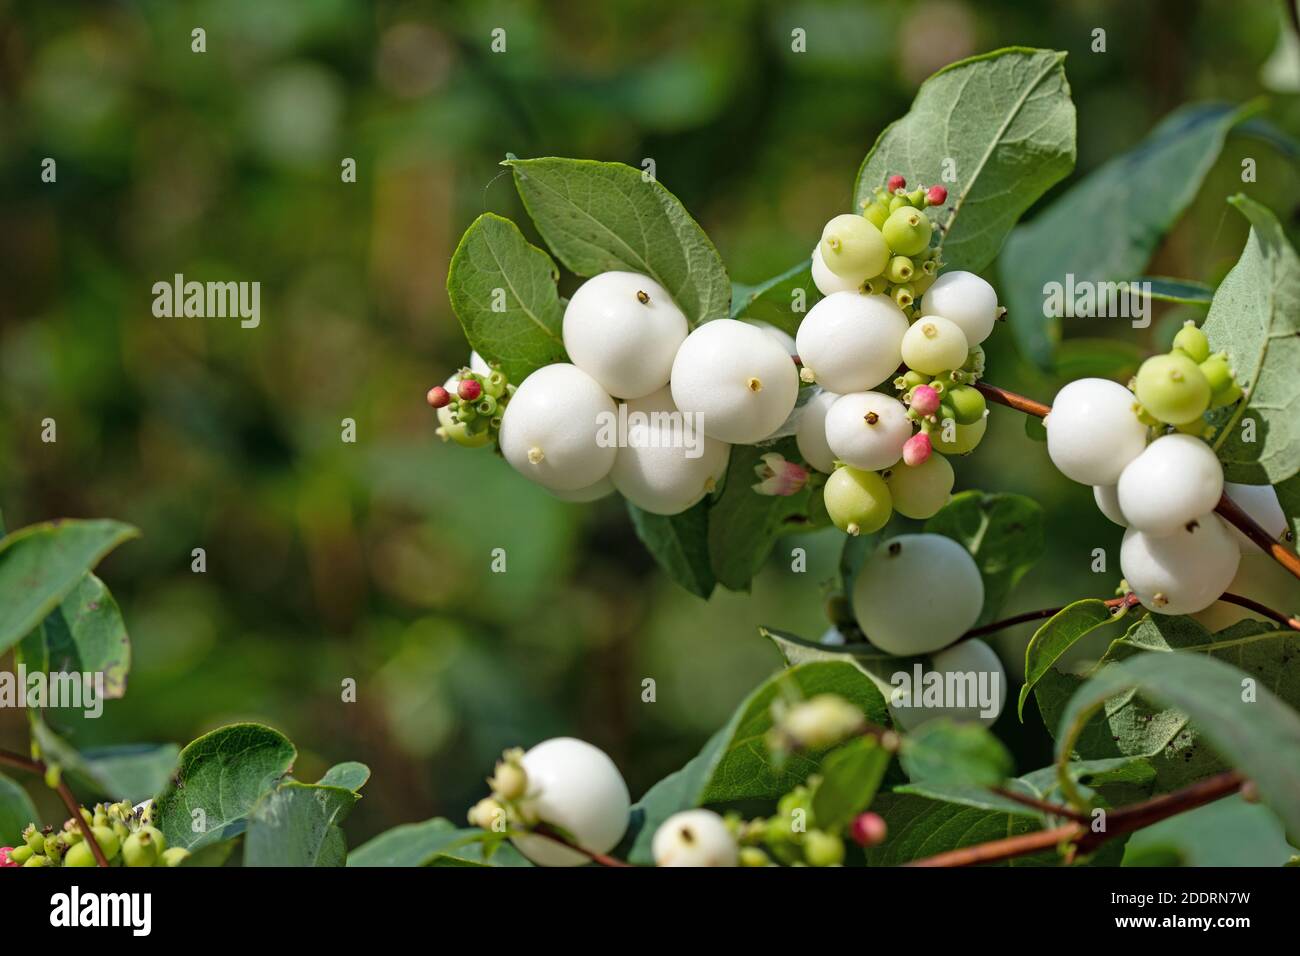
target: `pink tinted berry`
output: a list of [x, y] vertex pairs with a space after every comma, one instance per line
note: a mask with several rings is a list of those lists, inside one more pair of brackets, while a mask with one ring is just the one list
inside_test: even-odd
[[911, 468], [922, 464], [929, 459], [932, 452], [932, 443], [928, 434], [922, 432], [912, 436], [903, 446], [903, 462]]
[[854, 820], [851, 827], [851, 838], [859, 845], [865, 848], [876, 846], [883, 842], [887, 834], [887, 825], [884, 819], [878, 814], [870, 812], [859, 814]]
[[436, 409], [442, 408], [448, 405], [451, 401], [451, 395], [445, 387], [441, 386], [435, 386], [427, 392], [426, 399], [430, 406]]
[[940, 397], [937, 391], [930, 385], [918, 385], [912, 390], [910, 402], [912, 409], [922, 416], [928, 416], [936, 413], [940, 406]]
[[19, 867], [22, 865], [12, 860], [10, 856], [13, 847], [0, 847], [0, 868], [9, 867]]
[[898, 189], [902, 189], [906, 187], [906, 181], [903, 176], [895, 174], [889, 177], [887, 181], [887, 188], [891, 193]]
[[941, 185], [932, 185], [926, 193], [926, 198], [929, 205], [938, 206], [943, 204], [947, 198], [947, 191], [945, 187]]
[[472, 402], [478, 400], [482, 393], [482, 386], [479, 381], [473, 378], [468, 378], [460, 381], [457, 392], [460, 399]]

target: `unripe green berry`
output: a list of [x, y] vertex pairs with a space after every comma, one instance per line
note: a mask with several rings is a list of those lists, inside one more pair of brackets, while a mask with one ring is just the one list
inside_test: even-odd
[[1185, 424], [1201, 417], [1208, 408], [1211, 397], [1211, 388], [1204, 374], [1195, 362], [1184, 356], [1170, 354], [1154, 356], [1146, 360], [1140, 368], [1136, 380], [1136, 395], [1143, 408], [1160, 421], [1175, 425]]
[[945, 392], [945, 402], [952, 408], [955, 421], [961, 425], [969, 425], [983, 418], [986, 408], [986, 400], [980, 391], [969, 385], [956, 385]]
[[884, 480], [876, 473], [844, 465], [834, 472], [827, 481], [823, 491], [826, 509], [836, 527], [851, 535], [875, 533], [889, 521], [893, 507], [890, 492]]
[[900, 209], [907, 208], [911, 208], [906, 196], [895, 195], [889, 201], [888, 207], [890, 214]]
[[901, 255], [892, 257], [889, 261], [884, 274], [889, 281], [895, 283], [907, 283], [916, 272], [915, 266], [910, 258]]
[[955, 482], [955, 476], [951, 465], [942, 455], [932, 453], [925, 461], [915, 466], [908, 466], [901, 463], [889, 469], [884, 475], [895, 510], [906, 517], [922, 520], [932, 517], [948, 502]]
[[936, 375], [958, 368], [965, 362], [969, 352], [969, 348], [966, 337], [959, 326], [947, 319], [939, 316], [924, 316], [912, 324], [903, 338], [901, 349], [902, 359], [908, 367], [927, 374]]
[[122, 845], [122, 855], [125, 865], [129, 867], [152, 867], [158, 859], [159, 849], [150, 832], [153, 828], [147, 827], [132, 833]]
[[42, 867], [54, 865], [53, 861], [47, 856], [40, 854], [34, 854], [21, 865], [24, 867]]
[[177, 867], [190, 855], [190, 851], [182, 847], [171, 847], [164, 851], [158, 858], [157, 866], [172, 867]]
[[1172, 344], [1174, 348], [1182, 350], [1193, 362], [1200, 363], [1205, 361], [1209, 356], [1209, 342], [1203, 331], [1197, 327], [1193, 321], [1188, 320], [1174, 337]]
[[1227, 354], [1222, 351], [1209, 356], [1198, 365], [1211, 389], [1212, 394], [1219, 392], [1227, 387], [1233, 380], [1233, 372]]
[[890, 213], [889, 203], [888, 200], [877, 200], [864, 207], [863, 216], [879, 230], [887, 220]]
[[922, 188], [917, 188], [907, 194], [907, 201], [914, 207], [920, 209], [926, 205], [926, 191]]
[[10, 850], [9, 856], [10, 860], [17, 864], [21, 865], [27, 862], [33, 855], [34, 851], [31, 846], [24, 844]]
[[907, 284], [899, 284], [894, 287], [892, 296], [896, 304], [902, 309], [906, 309], [914, 303], [915, 299], [915, 294], [911, 285]]
[[64, 857], [63, 865], [69, 867], [93, 867], [97, 865], [91, 846], [83, 840], [70, 848]]
[[739, 862], [741, 867], [766, 867], [772, 865], [771, 859], [762, 849], [752, 846], [741, 847], [739, 854]]
[[804, 854], [806, 862], [811, 866], [817, 867], [836, 866], [842, 864], [845, 856], [845, 849], [842, 839], [838, 837], [820, 830], [811, 830], [805, 835], [804, 844]]
[[820, 247], [822, 258], [827, 267], [837, 275], [859, 281], [875, 277], [882, 273], [889, 260], [889, 249], [879, 229], [861, 215], [844, 214], [835, 217], [828, 222], [823, 232]]
[[120, 840], [114, 829], [107, 826], [94, 826], [92, 830], [96, 840], [107, 859], [111, 860], [116, 857], [120, 848]]
[[906, 372], [894, 379], [894, 385], [897, 390], [907, 392], [919, 385], [928, 384], [930, 380], [929, 376], [915, 370], [910, 369]]
[[[934, 450], [945, 455], [956, 455], [967, 454], [979, 444], [985, 433], [987, 425], [987, 416], [969, 425], [956, 424], [954, 415], [951, 431], [947, 422], [941, 420], [940, 427], [933, 429], [931, 433]], [[951, 440], [945, 437], [951, 435]]]
[[913, 256], [925, 250], [929, 244], [932, 230], [932, 225], [925, 213], [910, 206], [893, 211], [880, 231], [889, 247], [896, 255]]
[[44, 835], [33, 825], [30, 824], [23, 832], [23, 837], [26, 844], [29, 848], [35, 852], [44, 852]]
[[1233, 380], [1225, 389], [1212, 393], [1211, 400], [1211, 407], [1218, 408], [1236, 403], [1243, 395], [1244, 393], [1240, 386]]

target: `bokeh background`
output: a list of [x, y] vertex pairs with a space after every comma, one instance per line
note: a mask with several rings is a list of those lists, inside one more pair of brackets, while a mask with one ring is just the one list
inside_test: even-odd
[[[10, 528], [56, 516], [122, 518], [144, 533], [100, 566], [127, 620], [135, 651], [128, 696], [70, 731], [77, 745], [189, 739], [231, 719], [268, 721], [297, 742], [306, 780], [335, 760], [363, 759], [376, 773], [348, 828], [354, 843], [389, 826], [442, 814], [461, 820], [501, 748], [563, 733], [594, 740], [622, 766], [635, 795], [684, 762], [779, 658], [756, 634], [760, 622], [814, 637], [825, 629], [822, 582], [833, 578], [842, 537], [832, 529], [783, 544], [747, 594], [717, 593], [707, 604], [671, 585], [639, 546], [619, 500], [567, 506], [520, 479], [490, 453], [440, 444], [423, 393], [468, 359], [443, 283], [459, 233], [485, 209], [514, 217], [537, 242], [500, 159], [553, 154], [639, 163], [646, 157], [717, 243], [735, 281], [757, 282], [805, 257], [826, 218], [846, 208], [858, 164], [883, 126], [906, 110], [921, 79], [956, 58], [1011, 44], [1064, 48], [1079, 119], [1079, 175], [1138, 142], [1162, 115], [1187, 100], [1271, 98], [1266, 114], [1278, 130], [1300, 133], [1295, 56], [1278, 50], [1282, 5], [1271, 0], [1116, 2], [741, 2], [437, 3], [237, 0], [53, 3], [0, 1], [0, 506]], [[1011, 611], [1111, 593], [1119, 576], [1090, 573], [1091, 549], [1119, 544], [1086, 490], [1056, 475], [1016, 414], [995, 409], [985, 444], [958, 464], [959, 486], [1030, 494], [1047, 508], [1049, 553], [1013, 596]], [[1216, 282], [1240, 253], [1246, 225], [1225, 209], [1246, 154], [1261, 164], [1253, 194], [1294, 224], [1300, 189], [1286, 144], [1236, 135], [1149, 271]], [[152, 284], [181, 271], [188, 279], [260, 280], [262, 326], [243, 330], [234, 319], [155, 319]], [[990, 341], [990, 380], [1047, 399], [1061, 383], [1029, 371], [1004, 332]], [[1047, 763], [1050, 743], [1036, 715], [1021, 728], [1010, 713], [999, 728], [1024, 771]], [[1168, 337], [1182, 315], [1168, 308], [1151, 330], [1095, 329], [1136, 354]], [[24, 747], [23, 715], [0, 710], [0, 743]], [[1030, 629], [999, 639], [1014, 677]], [[808, 548], [808, 572], [790, 573], [789, 546]], [[491, 550], [506, 548], [508, 573], [490, 572]], [[807, 30], [807, 53], [790, 53], [792, 28]], [[57, 159], [57, 183], [39, 181], [44, 157]], [[340, 702], [340, 681], [357, 680], [357, 703]], [[207, 53], [191, 53], [192, 28], [206, 29]], [[356, 159], [357, 183], [340, 182], [340, 162]], [[40, 441], [42, 419], [57, 420], [57, 443]], [[207, 573], [190, 571], [193, 548], [207, 550]], [[356, 419], [357, 443], [340, 441], [342, 419]], [[506, 29], [507, 52], [490, 52], [492, 29]], [[643, 678], [657, 680], [657, 702], [641, 702]], [[1107, 53], [1089, 51], [1097, 27], [1107, 30]]]

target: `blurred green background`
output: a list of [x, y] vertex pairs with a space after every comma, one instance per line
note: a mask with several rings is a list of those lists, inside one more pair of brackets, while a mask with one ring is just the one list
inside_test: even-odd
[[[639, 164], [647, 158], [715, 240], [735, 281], [759, 281], [805, 257], [826, 219], [847, 207], [858, 164], [883, 126], [906, 110], [921, 79], [955, 59], [1009, 44], [1064, 48], [1079, 119], [1079, 174], [1133, 145], [1172, 107], [1199, 98], [1245, 101], [1274, 87], [1267, 115], [1282, 131], [1300, 133], [1291, 62], [1276, 57], [1282, 6], [1275, 2], [807, 2], [359, 3], [346, 0], [0, 3], [0, 505], [11, 528], [58, 515], [119, 517], [144, 532], [100, 567], [122, 607], [135, 647], [128, 696], [68, 731], [76, 745], [188, 739], [231, 719], [271, 722], [299, 744], [304, 779], [340, 759], [363, 759], [376, 774], [349, 826], [353, 844], [384, 827], [441, 814], [462, 819], [501, 748], [570, 733], [604, 746], [624, 770], [634, 795], [686, 761], [778, 657], [756, 634], [760, 622], [814, 637], [826, 629], [821, 583], [833, 576], [842, 538], [834, 529], [782, 543], [749, 595], [718, 592], [707, 604], [669, 584], [638, 544], [619, 500], [578, 507], [556, 502], [489, 453], [439, 444], [423, 393], [468, 359], [444, 290], [447, 265], [460, 232], [485, 209], [513, 217], [538, 241], [499, 162], [504, 156], [568, 155]], [[1047, 508], [1050, 552], [1013, 597], [1011, 612], [1112, 592], [1119, 574], [1091, 574], [1091, 549], [1119, 544], [1085, 489], [1055, 474], [1015, 413], [994, 409], [988, 440], [958, 467], [958, 487], [1028, 493]], [[1260, 162], [1254, 194], [1294, 224], [1299, 190], [1292, 161], [1261, 140], [1234, 134], [1198, 199], [1159, 252], [1150, 272], [1217, 282], [1241, 251], [1246, 225], [1225, 206], [1247, 154]], [[234, 319], [155, 319], [150, 287], [180, 271], [186, 278], [261, 281], [262, 326], [243, 330]], [[1006, 332], [990, 340], [989, 380], [1045, 399], [1059, 386], [1019, 362]], [[1021, 728], [1010, 713], [1000, 726], [1025, 771], [1048, 761], [1049, 741], [1035, 715]], [[1167, 314], [1148, 331], [1105, 330], [1145, 350], [1181, 317]], [[0, 743], [24, 748], [23, 714], [1, 711]], [[1000, 637], [1013, 677], [1030, 627]], [[808, 572], [790, 573], [792, 546], [808, 548]], [[507, 550], [507, 573], [490, 572], [492, 548]], [[57, 183], [39, 181], [44, 157], [57, 159]], [[191, 53], [192, 28], [206, 29], [207, 53]], [[793, 28], [807, 30], [807, 53], [790, 52]], [[356, 159], [357, 183], [340, 182], [340, 162]], [[340, 682], [357, 680], [357, 703], [341, 703]], [[207, 573], [189, 570], [195, 547], [207, 549]], [[356, 419], [357, 443], [340, 441], [342, 419]], [[1094, 28], [1107, 30], [1107, 53], [1090, 52]], [[44, 418], [57, 421], [57, 443], [40, 441]], [[641, 702], [642, 679], [657, 681], [657, 702]], [[506, 30], [506, 53], [489, 50], [493, 29]]]

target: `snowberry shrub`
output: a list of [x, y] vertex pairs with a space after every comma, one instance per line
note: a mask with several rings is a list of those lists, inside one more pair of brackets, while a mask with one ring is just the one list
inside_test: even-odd
[[861, 392], [872, 389], [893, 377], [902, 359], [901, 346], [908, 329], [908, 319], [893, 301], [882, 295], [864, 295], [853, 292], [838, 292], [828, 296], [813, 306], [800, 324], [796, 341], [797, 353], [802, 361], [804, 381], [812, 381], [835, 393]]
[[1048, 452], [1054, 465], [1068, 478], [1089, 485], [1111, 485], [1117, 483], [1124, 468], [1146, 448], [1147, 428], [1138, 418], [1135, 411], [1136, 397], [1123, 386], [1105, 379], [1087, 378], [1069, 383], [1058, 392], [1046, 421]]
[[616, 446], [598, 442], [603, 422], [616, 417], [615, 403], [592, 377], [572, 364], [555, 364], [539, 369], [521, 383], [505, 412], [500, 428], [500, 447], [505, 458], [520, 474], [552, 490], [566, 492], [589, 487], [608, 475], [614, 463]]

